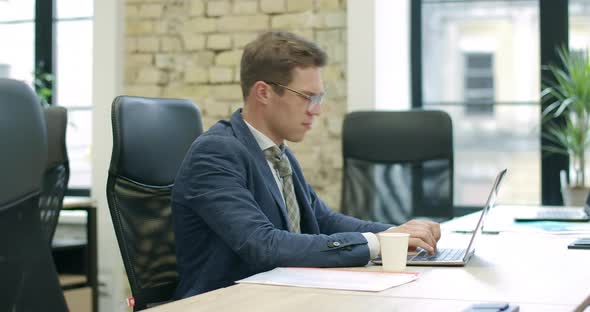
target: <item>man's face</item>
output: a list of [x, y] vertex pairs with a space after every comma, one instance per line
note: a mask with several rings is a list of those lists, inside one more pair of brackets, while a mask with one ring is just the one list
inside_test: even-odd
[[272, 89], [272, 99], [268, 106], [267, 114], [266, 116], [273, 140], [297, 142], [302, 141], [305, 135], [313, 126], [314, 118], [321, 113], [321, 105], [316, 105], [310, 108], [310, 99], [306, 98], [302, 94], [313, 96], [324, 94], [324, 90], [321, 75], [321, 69], [317, 67], [309, 67], [303, 68], [297, 67], [292, 70], [293, 79], [290, 84], [286, 85], [285, 88], [279, 86], [274, 87], [283, 91], [282, 95], [277, 94]]

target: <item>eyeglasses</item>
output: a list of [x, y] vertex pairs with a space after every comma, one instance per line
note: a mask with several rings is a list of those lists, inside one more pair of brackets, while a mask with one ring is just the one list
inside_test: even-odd
[[283, 88], [292, 92], [308, 100], [309, 102], [307, 110], [310, 112], [314, 110], [314, 109], [322, 104], [323, 98], [325, 95], [325, 93], [310, 95], [304, 93], [293, 89], [278, 83], [273, 82], [269, 81], [264, 81], [265, 83], [277, 86]]

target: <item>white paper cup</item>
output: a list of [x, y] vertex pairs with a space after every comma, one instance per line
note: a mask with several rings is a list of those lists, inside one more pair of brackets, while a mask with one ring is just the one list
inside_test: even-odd
[[380, 241], [383, 270], [386, 271], [404, 271], [406, 267], [406, 263], [409, 240], [409, 234], [405, 233], [378, 233], [378, 237]]

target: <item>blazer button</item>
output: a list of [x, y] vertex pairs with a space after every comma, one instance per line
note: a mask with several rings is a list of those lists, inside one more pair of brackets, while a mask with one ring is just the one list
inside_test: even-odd
[[336, 241], [337, 242], [333, 242], [333, 246], [335, 247], [339, 247], [341, 245], [340, 242]]

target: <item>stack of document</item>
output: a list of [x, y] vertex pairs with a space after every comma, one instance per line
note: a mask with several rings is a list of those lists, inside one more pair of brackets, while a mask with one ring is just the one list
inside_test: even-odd
[[333, 269], [307, 268], [298, 268], [290, 267], [288, 268], [278, 268], [265, 272], [237, 281], [237, 283], [247, 283], [288, 286], [331, 289], [378, 292], [413, 281], [417, 279], [420, 273], [415, 272], [393, 272], [371, 271], [360, 271]]

